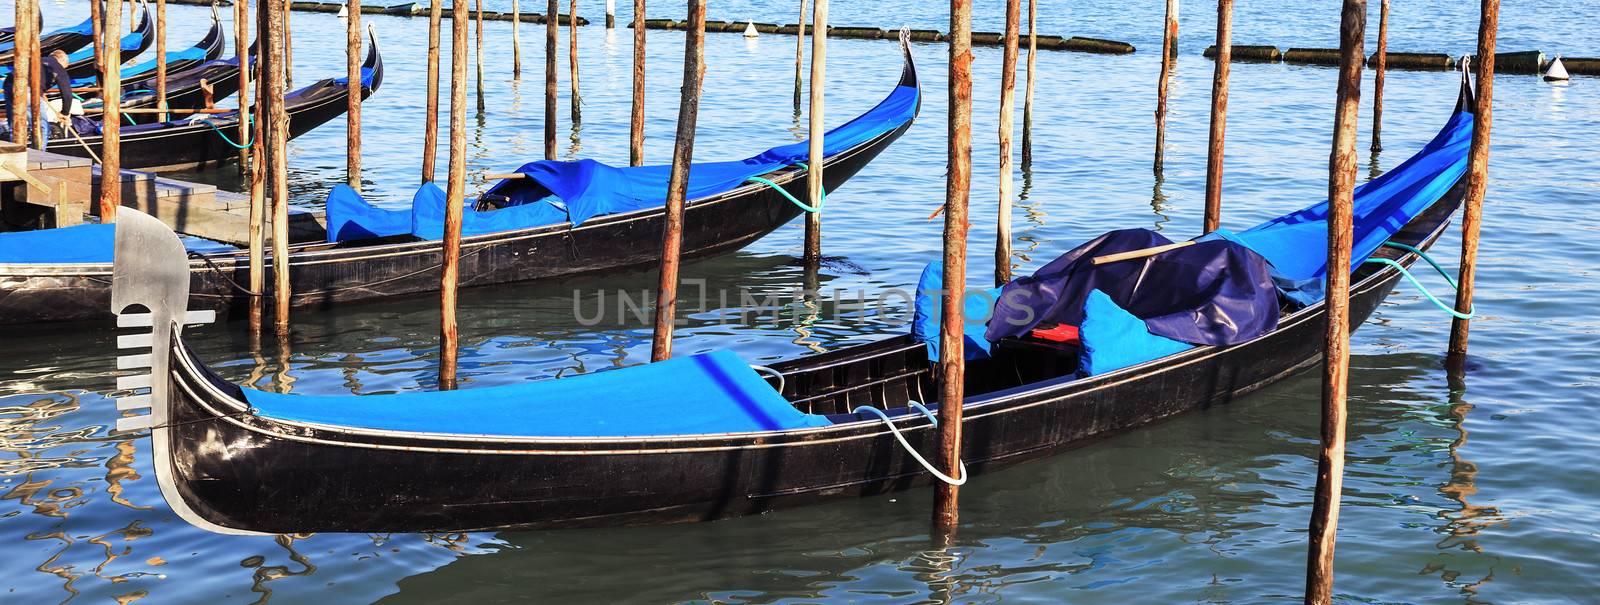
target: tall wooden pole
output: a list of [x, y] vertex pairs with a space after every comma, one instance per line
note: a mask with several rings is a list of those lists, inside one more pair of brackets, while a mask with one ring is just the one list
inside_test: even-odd
[[292, 44], [292, 33], [290, 23], [291, 18], [290, 11], [293, 0], [283, 0], [282, 14], [283, 58], [282, 65], [285, 87], [292, 86], [293, 81], [292, 76], [293, 53]]
[[347, 0], [348, 5], [347, 32], [347, 94], [348, 98], [347, 117], [347, 180], [350, 187], [358, 191], [362, 189], [361, 166], [361, 145], [362, 62], [363, 64], [360, 0]]
[[34, 96], [32, 88], [33, 68], [38, 61], [36, 46], [38, 37], [35, 27], [36, 0], [18, 0], [15, 4], [15, 19], [14, 44], [11, 74], [6, 83], [11, 87], [10, 123], [13, 142], [28, 146], [33, 122], [37, 117], [37, 110], [33, 104]]
[[809, 0], [801, 0], [800, 11], [798, 22], [795, 62], [794, 92], [793, 96], [794, 110], [797, 117], [802, 111], [803, 88], [802, 74], [804, 70], [803, 61], [808, 13]]
[[574, 125], [581, 123], [581, 97], [579, 89], [579, 72], [577, 14], [577, 0], [569, 0], [569, 19], [568, 23], [569, 41], [569, 62], [571, 97], [570, 101], [571, 113], [571, 120]]
[[461, 229], [464, 208], [466, 145], [465, 136], [466, 116], [467, 27], [468, 17], [466, 0], [453, 0], [452, 31], [450, 129], [446, 211], [443, 242], [443, 269], [441, 273], [441, 352], [440, 387], [446, 389], [455, 389], [458, 356], [457, 291], [459, 280]]
[[168, 119], [166, 111], [168, 109], [167, 94], [166, 37], [166, 0], [156, 0], [156, 37], [154, 43], [156, 51], [156, 79], [155, 86], [157, 98], [158, 120], [165, 123]]
[[644, 121], [644, 96], [646, 55], [645, 0], [634, 0], [632, 88], [630, 131], [630, 166], [639, 166], [643, 164]]
[[808, 264], [814, 264], [821, 260], [821, 211], [825, 197], [824, 174], [824, 106], [828, 0], [815, 0], [813, 11], [812, 55], [810, 71], [809, 118], [809, 152], [808, 177], [809, 203], [816, 211], [806, 212], [803, 260]]
[[1024, 100], [1021, 161], [1024, 172], [1031, 171], [1032, 155], [1032, 127], [1034, 88], [1036, 76], [1037, 35], [1035, 25], [1037, 13], [1037, 0], [1028, 0], [1028, 51]]
[[121, 200], [120, 151], [120, 122], [122, 118], [120, 110], [120, 23], [122, 8], [120, 0], [115, 0], [106, 3], [103, 9], [102, 46], [106, 51], [101, 54], [102, 87], [101, 92], [104, 111], [102, 118], [101, 185], [99, 195], [99, 210], [102, 222], [113, 222]]
[[[1468, 187], [1462, 224], [1463, 242], [1455, 307], [1460, 313], [1468, 313], [1473, 307], [1475, 266], [1487, 177], [1487, 167], [1492, 119], [1492, 94], [1495, 62], [1494, 58], [1497, 36], [1499, 0], [1482, 0], [1478, 41], [1477, 63], [1475, 67], [1477, 82], [1474, 110], [1474, 128], [1469, 154]], [[1453, 320], [1448, 357], [1458, 363], [1464, 361], [1468, 346], [1469, 321], [1457, 318]]]
[[424, 143], [421, 182], [434, 182], [436, 174], [435, 166], [438, 132], [439, 70], [440, 44], [442, 13], [441, 0], [431, 0], [429, 26], [426, 95], [426, 110], [424, 136]]
[[1367, 5], [1366, 0], [1344, 0], [1341, 18], [1340, 66], [1333, 142], [1329, 173], [1329, 200], [1327, 252], [1325, 357], [1322, 387], [1321, 444], [1316, 488], [1311, 521], [1305, 603], [1323, 605], [1331, 602], [1334, 554], [1345, 456], [1346, 404], [1349, 353], [1349, 292], [1351, 256], [1353, 191], [1357, 174], [1356, 133], [1360, 100], [1361, 73], [1364, 61], [1364, 41]]
[[512, 11], [513, 15], [512, 24], [513, 58], [513, 75], [514, 79], [520, 79], [521, 71], [520, 32], [520, 0], [512, 0]]
[[1160, 75], [1158, 86], [1158, 104], [1155, 112], [1156, 124], [1156, 144], [1154, 166], [1154, 170], [1158, 175], [1164, 171], [1165, 127], [1170, 79], [1177, 42], [1178, 26], [1178, 11], [1177, 0], [1167, 0], [1166, 5]]
[[556, 107], [558, 86], [556, 73], [559, 0], [548, 0], [546, 15], [545, 68], [544, 131], [544, 157], [547, 161], [556, 159]]
[[[266, 199], [267, 137], [268, 108], [271, 102], [267, 95], [267, 71], [276, 60], [268, 54], [271, 47], [269, 38], [270, 22], [267, 6], [272, 0], [259, 0], [255, 10], [257, 34], [256, 43], [249, 52], [255, 57], [253, 69], [245, 70], [254, 74], [252, 125], [249, 178], [250, 210], [250, 279], [251, 291], [257, 294], [248, 309], [253, 348], [260, 351], [266, 290], [265, 286], [266, 272], [265, 268], [266, 222], [271, 211]], [[241, 10], [248, 10], [248, 1], [240, 0]]]
[[[240, 66], [238, 80], [239, 115], [246, 118], [239, 121], [237, 140], [253, 142], [252, 129], [255, 120], [251, 119], [251, 106], [250, 83], [252, 71], [250, 57], [253, 52], [249, 45], [249, 0], [234, 0], [234, 22], [235, 54]], [[238, 149], [238, 167], [242, 175], [249, 172], [249, 153], [247, 149]], [[253, 222], [251, 229], [259, 229], [260, 225]], [[261, 292], [258, 288], [251, 292]]]
[[1012, 234], [1012, 200], [1014, 193], [1012, 149], [1012, 139], [1014, 132], [1013, 116], [1015, 109], [1015, 81], [1019, 44], [1020, 0], [1006, 0], [1006, 21], [1003, 36], [1003, 50], [998, 141], [999, 145], [999, 167], [998, 206], [994, 277], [996, 285], [1003, 285], [1011, 280]]
[[1211, 233], [1220, 227], [1221, 197], [1224, 141], [1228, 95], [1228, 83], [1231, 59], [1231, 24], [1232, 0], [1218, 0], [1218, 10], [1215, 70], [1212, 91], [1212, 101], [1205, 196], [1204, 232]]
[[289, 35], [287, 3], [274, 0], [263, 0], [262, 4], [268, 13], [267, 28], [263, 33], [267, 46], [263, 58], [269, 58], [263, 72], [265, 83], [261, 104], [266, 111], [263, 131], [266, 136], [265, 155], [265, 195], [270, 201], [271, 210], [275, 316], [275, 323], [280, 339], [288, 336], [290, 302], [292, 297], [288, 252], [288, 184], [287, 163], [288, 117], [283, 101], [290, 59], [286, 50]]
[[688, 23], [686, 29], [684, 71], [674, 149], [671, 166], [662, 241], [661, 265], [652, 346], [652, 361], [661, 361], [671, 357], [683, 224], [683, 212], [693, 148], [699, 101], [705, 67], [704, 52], [705, 0], [688, 0]]
[[1383, 104], [1383, 92], [1385, 81], [1386, 68], [1387, 30], [1390, 4], [1389, 0], [1381, 0], [1380, 23], [1374, 62], [1375, 71], [1374, 82], [1373, 119], [1373, 134], [1370, 149], [1374, 154], [1382, 150], [1381, 135]]
[[486, 106], [483, 73], [483, 35], [482, 0], [475, 0], [475, 9], [474, 13], [475, 29], [474, 41], [476, 74], [476, 89], [477, 108], [480, 113], [484, 111]]
[[[963, 343], [966, 249], [971, 168], [971, 125], [972, 103], [971, 76], [971, 0], [951, 0], [951, 20], [949, 42], [949, 85], [948, 158], [944, 232], [942, 317], [940, 335], [940, 404], [938, 412], [941, 435], [940, 460], [945, 472], [952, 477], [959, 475], [962, 432], [962, 405], [964, 397], [964, 362]], [[933, 521], [936, 533], [952, 536], [958, 521], [958, 487], [941, 482], [937, 484]]]
[[615, 28], [615, 0], [606, 0], [605, 9], [605, 26], [607, 30]]
[[43, 97], [42, 55], [39, 39], [42, 18], [40, 12], [39, 0], [27, 0], [35, 17], [28, 26], [31, 36], [22, 46], [14, 46], [14, 55], [20, 53], [33, 58], [28, 65], [29, 77], [18, 80], [27, 82], [26, 92], [30, 109], [29, 121], [32, 129], [32, 140], [40, 147], [46, 146], [47, 134], [44, 120], [39, 119], [39, 109], [44, 104]]
[[97, 82], [103, 83], [103, 61], [102, 57], [104, 53], [103, 42], [104, 36], [103, 32], [105, 0], [90, 0], [92, 39], [91, 45], [96, 74]]

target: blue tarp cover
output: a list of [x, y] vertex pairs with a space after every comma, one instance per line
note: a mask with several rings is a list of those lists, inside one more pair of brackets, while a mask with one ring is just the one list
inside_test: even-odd
[[[591, 159], [567, 162], [537, 161], [520, 166], [517, 171], [529, 175], [528, 179], [508, 179], [494, 185], [486, 193], [510, 198], [506, 208], [474, 213], [470, 199], [464, 225], [478, 223], [478, 231], [463, 230], [465, 235], [480, 234], [570, 222], [575, 226], [595, 216], [632, 211], [664, 205], [671, 165], [615, 167]], [[442, 206], [432, 206], [433, 198], [419, 194], [416, 200], [426, 200], [429, 206], [393, 209], [374, 207], [351, 191], [338, 193], [338, 201], [330, 194], [328, 213], [330, 243], [374, 235], [382, 236], [403, 234], [396, 227], [403, 222], [414, 222], [412, 234], [425, 239], [438, 239], [442, 231]], [[809, 157], [809, 141], [775, 147], [745, 160], [693, 164], [689, 172], [687, 199], [698, 199], [735, 189], [751, 178], [804, 161]], [[917, 87], [899, 86], [874, 108], [825, 134], [824, 155], [836, 154], [903, 125], [915, 116], [918, 100]]]
[[[181, 61], [197, 61], [206, 59], [206, 49], [195, 47], [191, 47], [180, 51], [168, 51], [167, 56], [168, 65]], [[156, 72], [157, 64], [157, 59], [152, 59], [120, 69], [121, 78], [125, 80], [148, 73]], [[96, 77], [75, 78], [72, 83], [73, 87], [87, 87], [95, 85]], [[153, 81], [149, 86], [154, 86]]]
[[799, 412], [735, 354], [724, 350], [619, 369], [506, 386], [434, 392], [415, 392], [376, 396], [314, 396], [269, 393], [245, 388], [246, 399], [262, 416], [283, 420], [382, 430], [504, 436], [597, 437], [704, 434], [782, 430], [830, 425], [826, 417]]
[[1106, 293], [1096, 289], [1089, 293], [1084, 303], [1082, 323], [1079, 332], [1082, 350], [1079, 359], [1079, 372], [1085, 376], [1092, 376], [1143, 363], [1192, 348], [1194, 345], [1150, 333], [1145, 322], [1116, 304]]
[[[921, 274], [914, 299], [911, 332], [912, 336], [926, 345], [929, 359], [937, 361], [940, 357], [940, 336], [943, 294], [943, 261], [936, 261], [927, 265]], [[973, 288], [969, 287], [964, 298], [963, 353], [967, 360], [986, 358], [990, 356], [991, 344], [984, 336], [985, 327], [1000, 293], [1000, 288]]]
[[[93, 31], [93, 23], [92, 18], [84, 21], [74, 26], [52, 31], [41, 36], [41, 40], [64, 33], [76, 33], [84, 35], [92, 35]], [[16, 42], [12, 41], [10, 42], [0, 43], [0, 52], [14, 51]], [[11, 69], [8, 62], [6, 67], [0, 70], [0, 74], [9, 74]]]
[[14, 232], [0, 233], [0, 264], [13, 263], [110, 263], [113, 259], [115, 224], [84, 224], [71, 227]]

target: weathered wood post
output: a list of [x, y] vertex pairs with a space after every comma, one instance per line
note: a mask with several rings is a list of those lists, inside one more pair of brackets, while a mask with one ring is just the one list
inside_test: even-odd
[[557, 31], [559, 0], [548, 0], [546, 13], [545, 68], [544, 131], [544, 156], [546, 160], [556, 160], [556, 125], [557, 77], [556, 73]]
[[605, 11], [605, 26], [607, 30], [615, 28], [615, 0], [606, 0]]
[[361, 145], [362, 62], [361, 0], [347, 0], [348, 5], [347, 32], [347, 93], [348, 99], [347, 112], [347, 176], [348, 186], [357, 191], [362, 189], [361, 166]]
[[574, 125], [581, 124], [581, 97], [579, 89], [579, 70], [577, 16], [577, 0], [570, 0], [569, 5], [568, 25], [569, 39], [569, 62], [571, 97], [570, 101], [571, 115], [571, 120]]
[[[249, 45], [249, 0], [234, 0], [234, 22], [235, 54], [240, 63], [238, 78], [239, 115], [244, 118], [240, 120], [237, 135], [237, 141], [253, 143], [252, 128], [255, 121], [251, 112], [250, 82], [252, 69], [250, 60], [253, 50]], [[242, 147], [238, 152], [238, 167], [242, 175], [249, 171], [250, 154], [248, 149]], [[260, 293], [259, 289], [252, 288], [252, 292]], [[252, 228], [259, 228], [259, 224], [252, 224]]]
[[1037, 5], [1037, 0], [1028, 0], [1028, 36], [1029, 46], [1027, 62], [1024, 101], [1021, 158], [1022, 169], [1026, 173], [1031, 171], [1032, 151], [1032, 127], [1034, 87], [1036, 76], [1037, 35], [1035, 25]]
[[99, 195], [99, 210], [102, 222], [114, 222], [121, 200], [120, 153], [120, 122], [122, 118], [120, 110], [120, 23], [122, 8], [120, 0], [114, 0], [105, 4], [102, 13], [102, 47], [107, 51], [100, 54], [101, 84], [101, 96], [103, 105], [101, 165], [101, 185]]
[[283, 52], [282, 70], [284, 74], [284, 84], [286, 88], [292, 86], [293, 81], [292, 76], [293, 53], [292, 44], [291, 19], [292, 0], [283, 0], [282, 12]]
[[12, 106], [9, 107], [12, 141], [25, 146], [29, 145], [29, 136], [33, 130], [32, 125], [38, 114], [34, 101], [33, 86], [33, 67], [38, 60], [38, 50], [29, 47], [37, 45], [38, 34], [34, 30], [36, 22], [34, 17], [36, 0], [18, 0], [15, 4], [15, 23], [13, 56], [11, 64], [12, 72], [6, 83], [10, 88]]
[[1371, 152], [1376, 153], [1382, 151], [1381, 134], [1383, 103], [1383, 94], [1386, 70], [1387, 29], [1390, 4], [1389, 0], [1381, 0], [1380, 23], [1377, 41], [1377, 47], [1374, 57], [1375, 74], [1374, 79], [1373, 122], [1373, 134], [1370, 148]]
[[435, 167], [438, 132], [439, 78], [439, 66], [442, 11], [442, 0], [431, 0], [429, 26], [426, 95], [426, 109], [421, 182], [434, 182], [436, 174]]
[[474, 41], [476, 74], [476, 90], [477, 108], [480, 113], [485, 110], [486, 104], [483, 75], [483, 35], [482, 0], [475, 0], [475, 9], [474, 13], [475, 29]]
[[[1462, 223], [1463, 241], [1455, 308], [1460, 313], [1468, 313], [1472, 310], [1479, 234], [1482, 220], [1482, 206], [1486, 188], [1488, 158], [1492, 120], [1492, 95], [1498, 22], [1499, 0], [1482, 0], [1481, 7], [1476, 71], [1477, 82], [1474, 103], [1474, 129], [1469, 154], [1468, 187]], [[1463, 365], [1468, 347], [1469, 320], [1453, 319], [1448, 358], [1456, 365]]]
[[803, 86], [802, 73], [804, 69], [803, 61], [808, 13], [809, 0], [801, 0], [800, 11], [797, 27], [797, 37], [795, 61], [794, 94], [793, 92], [794, 108], [797, 117], [802, 111]]
[[1366, 0], [1344, 0], [1341, 18], [1340, 66], [1332, 151], [1329, 169], [1329, 205], [1327, 235], [1326, 324], [1322, 389], [1321, 446], [1311, 522], [1305, 603], [1323, 605], [1331, 602], [1334, 555], [1345, 453], [1346, 405], [1349, 352], [1349, 291], [1351, 258], [1353, 193], [1357, 170], [1355, 143], [1360, 99], [1361, 73], [1364, 61], [1364, 41], [1367, 5]]
[[1154, 166], [1155, 173], [1160, 174], [1164, 171], [1165, 127], [1170, 79], [1177, 44], [1178, 24], [1178, 0], [1167, 0], [1164, 27], [1160, 75], [1158, 85], [1158, 104], [1155, 112], [1156, 124], [1156, 144]]
[[92, 39], [91, 44], [93, 61], [95, 69], [97, 83], [103, 83], [103, 61], [102, 56], [104, 51], [103, 44], [104, 37], [103, 33], [105, 0], [90, 0]]
[[1212, 94], [1205, 200], [1204, 232], [1211, 233], [1220, 227], [1221, 196], [1226, 115], [1228, 96], [1228, 83], [1231, 59], [1231, 22], [1232, 0], [1218, 0], [1218, 17], [1215, 67]]
[[809, 265], [818, 263], [821, 258], [821, 211], [825, 200], [824, 171], [824, 126], [825, 80], [828, 0], [815, 0], [813, 7], [812, 57], [810, 68], [809, 113], [809, 159], [807, 179], [808, 187], [808, 203], [814, 210], [805, 213], [805, 225], [803, 261]]
[[634, 0], [634, 14], [633, 29], [634, 45], [633, 50], [630, 133], [630, 166], [639, 166], [643, 164], [644, 120], [644, 98], [646, 53], [645, 0]]
[[262, 5], [267, 13], [267, 26], [262, 33], [267, 45], [262, 55], [267, 64], [263, 71], [265, 85], [261, 101], [266, 117], [263, 127], [265, 138], [265, 194], [271, 203], [275, 317], [275, 325], [281, 340], [287, 337], [289, 329], [289, 313], [292, 294], [288, 253], [288, 179], [287, 166], [288, 116], [282, 99], [287, 85], [289, 57], [286, 50], [289, 35], [287, 3], [273, 0], [263, 0]]
[[[966, 249], [971, 167], [971, 122], [972, 102], [971, 79], [971, 0], [951, 0], [949, 48], [949, 80], [948, 159], [943, 252], [943, 293], [940, 335], [940, 403], [938, 413], [941, 434], [940, 461], [947, 474], [953, 477], [960, 475], [964, 365], [963, 343]], [[933, 522], [936, 535], [953, 536], [958, 520], [958, 487], [941, 481], [937, 486]]]
[[1003, 45], [998, 143], [999, 147], [999, 165], [998, 206], [994, 276], [996, 285], [1003, 285], [1011, 280], [1012, 234], [1012, 199], [1014, 195], [1012, 140], [1014, 131], [1013, 116], [1015, 109], [1015, 80], [1019, 42], [1020, 0], [1006, 0], [1006, 19], [1003, 37]]
[[704, 54], [705, 4], [703, 0], [688, 0], [688, 21], [686, 28], [684, 71], [674, 149], [671, 166], [662, 241], [661, 265], [652, 346], [652, 362], [671, 358], [683, 227], [683, 215], [697, 119], [697, 113], [705, 66]]
[[440, 385], [443, 390], [456, 388], [458, 356], [457, 292], [459, 280], [461, 233], [464, 205], [466, 148], [465, 136], [466, 114], [467, 24], [469, 17], [465, 0], [453, 0], [452, 29], [450, 128], [445, 224], [443, 238], [443, 268], [441, 274], [441, 350]]
[[514, 79], [520, 80], [521, 70], [520, 35], [520, 0], [512, 0], [512, 17], [513, 74]]
[[156, 75], [155, 90], [157, 98], [158, 121], [164, 122], [168, 121], [166, 50], [166, 0], [156, 0], [156, 35], [154, 43], [156, 55]]
[[[265, 253], [268, 206], [265, 181], [267, 150], [266, 122], [270, 119], [267, 114], [270, 101], [267, 97], [267, 71], [276, 60], [267, 53], [272, 46], [266, 37], [270, 30], [267, 7], [270, 0], [260, 0], [255, 9], [257, 34], [256, 43], [243, 57], [255, 56], [254, 68], [241, 70], [253, 74], [254, 90], [241, 88], [239, 94], [252, 97], [251, 127], [248, 176], [250, 201], [250, 254], [249, 265], [250, 290], [255, 293], [249, 306], [249, 319], [253, 350], [260, 351], [266, 291]], [[249, 11], [248, 0], [239, 0], [235, 11]]]

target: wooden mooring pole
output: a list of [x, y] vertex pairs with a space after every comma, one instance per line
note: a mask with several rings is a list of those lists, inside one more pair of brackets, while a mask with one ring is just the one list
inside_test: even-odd
[[1329, 169], [1329, 206], [1327, 234], [1326, 323], [1322, 389], [1321, 446], [1312, 514], [1309, 526], [1309, 549], [1305, 600], [1307, 604], [1324, 605], [1331, 602], [1334, 553], [1341, 496], [1346, 436], [1346, 405], [1349, 351], [1349, 297], [1353, 196], [1358, 164], [1355, 146], [1359, 107], [1367, 5], [1366, 0], [1344, 0], [1341, 18], [1340, 66], [1332, 151]]
[[634, 0], [633, 49], [630, 133], [630, 166], [639, 166], [643, 164], [644, 120], [644, 106], [646, 51], [645, 0]]
[[684, 206], [696, 126], [699, 101], [705, 67], [704, 50], [705, 0], [688, 0], [688, 21], [686, 29], [684, 71], [674, 149], [671, 165], [662, 242], [661, 262], [652, 346], [652, 362], [671, 358], [682, 238]]
[[1387, 62], [1386, 53], [1387, 46], [1386, 42], [1388, 25], [1390, 0], [1381, 0], [1380, 19], [1376, 50], [1373, 60], [1375, 72], [1374, 78], [1372, 139], [1370, 148], [1370, 152], [1377, 153], [1381, 151], [1381, 134], [1383, 103], [1383, 95]]
[[262, 33], [267, 45], [262, 55], [266, 63], [263, 70], [264, 88], [260, 104], [265, 114], [263, 129], [265, 136], [265, 193], [271, 208], [274, 287], [275, 324], [280, 340], [286, 339], [289, 331], [289, 313], [292, 294], [288, 253], [288, 179], [287, 168], [288, 116], [282, 99], [287, 85], [289, 58], [286, 50], [289, 36], [287, 3], [274, 0], [263, 0], [261, 4], [267, 13], [267, 23]]
[[361, 114], [362, 92], [362, 55], [361, 8], [360, 0], [347, 0], [348, 11], [347, 26], [347, 93], [348, 99], [347, 112], [347, 185], [358, 192], [362, 189], [361, 166]]
[[803, 62], [807, 23], [809, 8], [809, 0], [801, 0], [800, 11], [797, 27], [797, 36], [795, 60], [795, 69], [793, 98], [795, 115], [798, 116], [802, 113], [803, 85], [802, 73], [804, 69]]
[[569, 40], [569, 62], [571, 97], [570, 101], [571, 119], [574, 126], [581, 124], [581, 98], [579, 87], [578, 31], [577, 26], [577, 0], [569, 0], [569, 20], [568, 24]]
[[606, 29], [614, 29], [615, 25], [615, 0], [606, 0], [605, 11], [605, 25]]
[[1032, 137], [1034, 88], [1036, 77], [1036, 58], [1038, 47], [1038, 40], [1035, 24], [1037, 13], [1037, 0], [1028, 0], [1028, 40], [1029, 46], [1026, 71], [1021, 149], [1021, 165], [1025, 173], [1031, 171], [1032, 157]]
[[[1483, 204], [1487, 179], [1487, 167], [1492, 119], [1492, 97], [1498, 22], [1499, 0], [1482, 0], [1478, 38], [1477, 64], [1473, 66], [1477, 80], [1474, 102], [1474, 127], [1469, 154], [1468, 186], [1462, 222], [1462, 251], [1455, 308], [1460, 313], [1470, 313], [1473, 308], [1474, 283]], [[1448, 356], [1452, 365], [1463, 367], [1468, 347], [1469, 320], [1455, 318], [1453, 321]]]
[[556, 72], [559, 0], [548, 0], [546, 15], [544, 120], [544, 157], [547, 161], [556, 159], [556, 107], [558, 86]]
[[40, 26], [39, 16], [40, 8], [38, 0], [25, 0], [27, 16], [18, 22], [14, 34], [14, 57], [20, 56], [25, 58], [26, 69], [16, 79], [23, 90], [12, 98], [21, 100], [27, 105], [15, 111], [26, 115], [26, 121], [22, 122], [22, 128], [13, 131], [19, 142], [26, 145], [30, 139], [38, 146], [45, 146], [46, 134], [44, 121], [39, 119], [39, 110], [43, 102], [41, 65]]
[[1178, 0], [1167, 0], [1164, 27], [1160, 75], [1158, 83], [1158, 104], [1155, 112], [1156, 124], [1156, 146], [1153, 170], [1158, 176], [1164, 171], [1165, 128], [1170, 81], [1176, 50], [1178, 30]]
[[[239, 115], [246, 118], [239, 121], [237, 141], [253, 143], [252, 128], [255, 121], [252, 117], [251, 108], [250, 82], [252, 69], [242, 67], [251, 65], [249, 58], [254, 50], [249, 45], [249, 0], [234, 0], [234, 22], [235, 54], [241, 65], [238, 76]], [[247, 148], [240, 148], [238, 152], [238, 167], [241, 174], [248, 174], [249, 170], [250, 154]], [[260, 293], [259, 288], [253, 288], [251, 292]], [[253, 224], [251, 228], [259, 228], [259, 224]]]
[[166, 37], [166, 0], [156, 0], [156, 17], [155, 44], [156, 75], [155, 90], [157, 98], [157, 109], [161, 111], [158, 115], [158, 121], [165, 122], [169, 119], [166, 111], [168, 107], [167, 96]]
[[122, 8], [120, 0], [113, 0], [106, 3], [102, 12], [102, 48], [107, 50], [100, 55], [101, 83], [101, 96], [104, 109], [102, 120], [101, 183], [99, 194], [99, 211], [102, 222], [114, 222], [117, 209], [121, 204], [120, 147], [120, 122], [122, 118], [120, 110], [120, 23]]
[[1012, 205], [1014, 194], [1012, 143], [1014, 131], [1013, 115], [1015, 110], [1015, 81], [1019, 44], [1020, 0], [1006, 0], [1006, 14], [1003, 41], [998, 142], [999, 146], [999, 165], [998, 204], [994, 275], [995, 285], [1003, 285], [1011, 280], [1012, 236]]
[[[940, 428], [940, 463], [950, 477], [961, 475], [960, 466], [964, 388], [964, 364], [963, 341], [966, 251], [971, 169], [971, 125], [972, 103], [971, 74], [971, 0], [951, 0], [949, 47], [949, 78], [948, 159], [943, 250], [943, 293], [940, 336], [940, 403], [938, 413]], [[941, 481], [937, 484], [933, 520], [934, 532], [946, 541], [953, 537], [958, 521], [958, 487]]]
[[459, 281], [461, 230], [464, 208], [466, 145], [465, 135], [466, 121], [467, 22], [468, 18], [466, 0], [453, 0], [452, 29], [450, 128], [446, 210], [443, 240], [443, 269], [441, 273], [441, 319], [440, 388], [455, 389], [457, 382], [458, 348], [457, 293]]
[[476, 75], [476, 90], [477, 110], [481, 113], [486, 109], [486, 101], [484, 87], [483, 64], [483, 21], [482, 0], [475, 0], [474, 20], [475, 24], [474, 44]]
[[513, 78], [520, 80], [521, 70], [520, 35], [520, 0], [512, 0], [512, 39], [513, 61]]
[[34, 15], [37, 9], [34, 3], [38, 0], [18, 0], [15, 4], [15, 23], [13, 55], [11, 65], [12, 71], [6, 82], [10, 89], [9, 122], [14, 142], [28, 147], [33, 122], [37, 116], [32, 85], [34, 66], [38, 61], [38, 49], [29, 47], [37, 45], [38, 36], [34, 29], [36, 23]]
[[435, 167], [438, 132], [439, 79], [439, 66], [442, 11], [442, 0], [431, 0], [430, 4], [426, 93], [426, 109], [421, 182], [434, 182], [436, 175]]
[[103, 48], [102, 43], [104, 37], [103, 33], [105, 0], [90, 0], [91, 25], [92, 35], [91, 47], [97, 82], [103, 84]]
[[1221, 195], [1228, 86], [1231, 58], [1231, 24], [1232, 0], [1218, 0], [1218, 10], [1215, 69], [1213, 83], [1205, 196], [1204, 233], [1211, 233], [1220, 227]]
[[293, 85], [292, 72], [293, 57], [291, 23], [291, 6], [294, 0], [283, 0], [282, 15], [283, 44], [282, 49], [282, 70], [284, 74], [284, 83], [286, 88]]
[[[249, 220], [249, 269], [250, 289], [255, 294], [249, 306], [249, 318], [253, 351], [261, 351], [261, 344], [266, 288], [265, 252], [266, 242], [266, 223], [269, 210], [265, 192], [267, 108], [271, 101], [267, 99], [266, 72], [274, 60], [267, 54], [271, 41], [264, 38], [269, 29], [266, 5], [271, 0], [259, 0], [255, 13], [257, 32], [256, 45], [248, 51], [256, 57], [254, 69], [241, 69], [242, 73], [254, 73], [254, 89], [240, 88], [241, 111], [250, 110], [250, 141], [248, 178], [250, 199]], [[248, 0], [238, 0], [235, 11], [249, 12]], [[248, 96], [254, 101], [253, 108], [242, 100]], [[243, 58], [248, 55], [236, 55]]]
[[815, 0], [813, 7], [812, 55], [810, 69], [809, 112], [809, 159], [807, 179], [809, 204], [813, 210], [805, 213], [805, 223], [803, 260], [808, 265], [815, 265], [821, 260], [821, 213], [825, 198], [824, 171], [824, 122], [827, 27], [829, 0]]

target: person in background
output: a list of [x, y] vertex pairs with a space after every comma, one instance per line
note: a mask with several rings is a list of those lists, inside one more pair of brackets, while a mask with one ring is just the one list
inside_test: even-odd
[[[71, 92], [72, 79], [66, 70], [67, 54], [61, 50], [55, 50], [41, 60], [41, 77], [46, 96], [52, 87], [57, 89], [57, 98], [46, 101], [39, 111], [50, 123], [64, 128], [70, 124], [70, 116], [83, 113], [83, 105]], [[13, 105], [12, 96], [11, 77], [7, 76], [3, 88], [6, 104], [6, 121], [8, 125]]]

